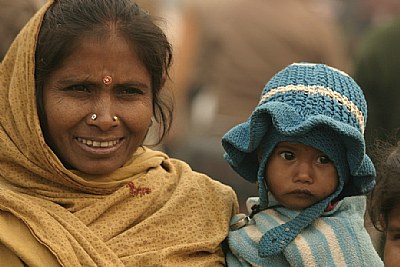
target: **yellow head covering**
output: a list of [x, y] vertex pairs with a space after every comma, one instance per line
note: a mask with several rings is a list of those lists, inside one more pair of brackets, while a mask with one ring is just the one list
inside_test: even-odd
[[49, 263], [69, 266], [213, 266], [224, 261], [220, 245], [226, 236], [230, 217], [237, 209], [236, 197], [232, 189], [217, 182], [204, 175], [193, 172], [185, 163], [169, 158], [165, 154], [141, 147], [124, 166], [110, 175], [99, 176], [89, 175], [66, 169], [45, 142], [40, 126], [36, 106], [34, 71], [35, 47], [42, 19], [52, 1], [48, 1], [28, 23], [15, 40], [0, 67], [0, 256], [6, 263], [21, 260], [29, 265]]

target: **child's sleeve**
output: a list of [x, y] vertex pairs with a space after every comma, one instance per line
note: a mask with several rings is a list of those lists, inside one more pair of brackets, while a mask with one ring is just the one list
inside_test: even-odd
[[364, 226], [365, 201], [365, 197], [350, 197], [343, 200], [341, 204], [336, 211], [327, 216], [323, 216], [319, 218], [310, 226], [302, 231], [290, 245], [285, 249], [284, 254], [291, 266], [323, 266], [327, 267], [342, 266], [374, 267], [383, 266], [383, 262], [376, 251], [368, 234]]

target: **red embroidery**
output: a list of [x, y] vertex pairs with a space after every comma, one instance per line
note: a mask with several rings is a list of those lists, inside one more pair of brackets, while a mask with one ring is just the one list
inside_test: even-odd
[[332, 201], [332, 203], [331, 201], [325, 209], [324, 212], [328, 212], [334, 209], [338, 203], [338, 201]]
[[127, 187], [129, 187], [130, 193], [133, 196], [137, 196], [141, 197], [147, 194], [149, 194], [151, 193], [151, 189], [146, 187], [136, 187], [132, 181], [131, 181], [127, 183]]

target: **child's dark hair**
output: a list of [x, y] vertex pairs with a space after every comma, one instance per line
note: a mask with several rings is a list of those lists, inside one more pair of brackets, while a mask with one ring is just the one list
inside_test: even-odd
[[375, 228], [380, 231], [385, 231], [387, 226], [390, 213], [396, 205], [400, 205], [400, 142], [395, 143], [383, 142], [377, 142], [375, 149], [377, 172], [377, 183], [374, 189], [369, 196], [369, 207], [368, 209], [371, 220]]

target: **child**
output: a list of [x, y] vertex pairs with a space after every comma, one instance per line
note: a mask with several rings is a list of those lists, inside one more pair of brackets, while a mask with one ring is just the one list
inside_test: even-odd
[[384, 262], [386, 267], [399, 266], [400, 258], [400, 141], [396, 146], [392, 146], [385, 152], [386, 156], [380, 160], [382, 161], [378, 166], [378, 181], [376, 186], [370, 196], [369, 214], [373, 223], [377, 230], [384, 232], [385, 241], [384, 248]]
[[247, 205], [253, 210], [249, 216], [237, 215], [233, 218], [228, 240], [230, 250], [226, 258], [228, 266], [384, 266], [375, 249], [364, 226], [363, 218], [366, 205], [365, 196], [375, 185], [375, 169], [370, 159], [365, 153], [365, 143], [363, 135], [365, 129], [367, 116], [367, 106], [362, 91], [352, 78], [337, 69], [321, 64], [295, 63], [287, 67], [273, 77], [264, 88], [260, 102], [247, 121], [236, 126], [225, 134], [222, 141], [225, 151], [225, 158], [234, 170], [247, 180], [258, 183], [260, 197], [248, 199]]

